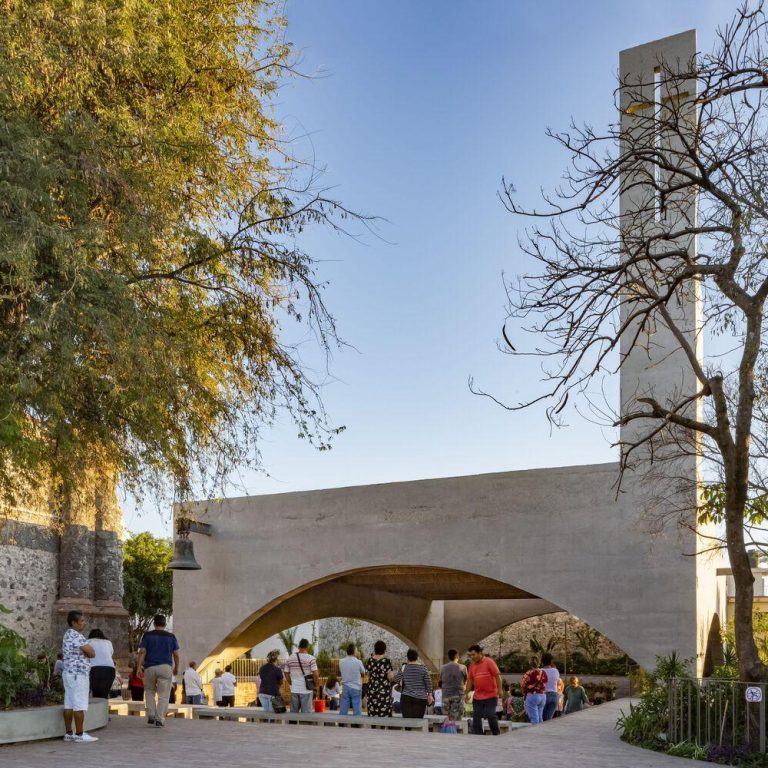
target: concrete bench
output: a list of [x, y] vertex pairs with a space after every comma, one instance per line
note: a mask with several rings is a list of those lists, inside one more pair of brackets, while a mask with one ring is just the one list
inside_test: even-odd
[[[499, 720], [498, 722], [500, 731], [503, 733], [509, 733], [518, 729], [527, 727], [531, 724], [527, 722], [517, 722], [505, 720]], [[472, 721], [472, 717], [466, 717], [463, 719], [465, 730], [461, 732], [469, 733], [469, 726]], [[490, 732], [486, 718], [483, 722], [484, 731]]]
[[267, 712], [262, 709], [250, 707], [223, 708], [202, 706], [193, 706], [192, 711], [193, 719], [208, 719], [243, 720], [249, 722], [266, 722], [288, 724], [292, 723], [325, 726], [337, 726], [356, 725], [362, 727], [377, 727], [428, 732], [430, 723], [426, 718], [378, 717], [344, 715], [332, 712], [320, 713], [309, 713], [291, 712], [281, 713]]
[[[135, 716], [146, 716], [146, 705], [144, 701], [127, 701], [126, 700], [109, 700], [109, 713], [124, 716], [130, 715]], [[187, 719], [192, 719], [192, 705], [186, 705], [170, 704], [167, 713], [166, 717], [181, 717]]]
[[[440, 727], [446, 720], [446, 715], [426, 715], [425, 718], [428, 722], [431, 730], [435, 731], [439, 731]], [[468, 734], [468, 721], [464, 719], [460, 719], [456, 721], [457, 732], [461, 734]]]

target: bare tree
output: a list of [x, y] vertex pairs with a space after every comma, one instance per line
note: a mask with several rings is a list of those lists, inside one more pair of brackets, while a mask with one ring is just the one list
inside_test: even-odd
[[[768, 26], [763, 2], [742, 5], [731, 22], [718, 32], [713, 52], [684, 61], [657, 61], [653, 78], [620, 80], [616, 93], [619, 120], [604, 131], [574, 124], [565, 132], [547, 132], [572, 158], [563, 184], [545, 198], [545, 208], [533, 211], [518, 203], [514, 187], [504, 180], [502, 198], [510, 212], [548, 222], [532, 224], [521, 246], [539, 267], [508, 290], [511, 317], [524, 319], [523, 327], [538, 334], [534, 351], [515, 351], [505, 334], [509, 354], [533, 354], [545, 358], [547, 389], [533, 401], [504, 405], [513, 410], [546, 400], [548, 418], [557, 424], [571, 395], [583, 396], [597, 375], [626, 366], [640, 354], [652, 359], [658, 338], [674, 339], [681, 366], [680, 385], [658, 397], [645, 392], [622, 400], [621, 410], [610, 420], [621, 429], [621, 474], [638, 467], [675, 474], [675, 461], [704, 454], [724, 488], [724, 538], [735, 581], [735, 637], [741, 679], [766, 680], [753, 633], [753, 583], [744, 524], [754, 500], [766, 494], [760, 468], [766, 441], [751, 438], [768, 395], [764, 370], [766, 353], [762, 319], [768, 291]], [[702, 362], [699, 344], [705, 330], [729, 338], [732, 348]], [[688, 525], [696, 525], [695, 508], [676, 512]], [[688, 310], [702, 298], [700, 318]]]

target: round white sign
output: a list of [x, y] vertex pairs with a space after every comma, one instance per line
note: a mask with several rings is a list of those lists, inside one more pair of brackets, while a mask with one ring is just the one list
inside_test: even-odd
[[757, 703], [761, 702], [763, 697], [762, 693], [762, 689], [758, 687], [751, 686], [746, 688], [745, 695], [746, 701], [752, 703]]

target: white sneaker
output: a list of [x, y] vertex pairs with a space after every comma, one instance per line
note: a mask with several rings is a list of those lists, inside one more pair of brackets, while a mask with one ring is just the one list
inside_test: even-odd
[[84, 743], [88, 743], [98, 741], [98, 737], [91, 736], [91, 735], [85, 732], [81, 735], [75, 735], [74, 740], [76, 742]]
[[68, 742], [73, 742], [75, 739], [75, 734], [73, 733], [65, 733], [64, 738], [63, 736], [63, 741]]

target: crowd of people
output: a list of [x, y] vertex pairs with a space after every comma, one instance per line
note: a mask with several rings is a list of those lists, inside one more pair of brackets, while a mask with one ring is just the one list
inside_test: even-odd
[[[519, 685], [511, 687], [503, 678], [494, 660], [477, 644], [469, 648], [469, 665], [460, 663], [456, 649], [448, 650], [448, 662], [441, 667], [435, 687], [431, 675], [415, 649], [408, 649], [406, 661], [397, 670], [387, 655], [385, 642], [378, 640], [365, 664], [358, 658], [355, 645], [349, 644], [345, 657], [339, 660], [339, 676], [328, 677], [321, 689], [317, 660], [309, 651], [309, 641], [302, 638], [295, 653], [290, 653], [282, 666], [279, 651], [271, 651], [257, 673], [258, 704], [267, 712], [281, 712], [287, 709], [281, 692], [284, 680], [290, 689], [290, 711], [310, 713], [317, 695], [340, 714], [362, 716], [364, 699], [368, 717], [390, 717], [395, 713], [407, 718], [423, 718], [431, 706], [432, 712], [445, 718], [441, 729], [448, 733], [456, 732], [456, 721], [471, 714], [471, 731], [476, 734], [484, 734], [483, 721], [487, 721], [492, 735], [500, 734], [499, 719], [514, 719], [524, 713], [532, 725], [589, 707], [588, 698], [577, 677], [571, 677], [566, 686], [550, 654], [533, 658]], [[84, 637], [85, 619], [81, 611], [70, 611], [56, 670], [62, 674], [65, 693], [64, 712], [65, 740], [86, 743], [98, 740], [83, 730], [90, 693], [103, 699], [119, 693], [122, 685], [114, 665], [112, 644], [98, 628]], [[179, 667], [179, 644], [175, 635], [166, 629], [166, 617], [156, 615], [153, 628], [143, 635], [127, 683], [133, 700], [145, 700], [148, 725], [163, 728], [169, 704], [175, 702]], [[234, 707], [237, 681], [229, 665], [224, 670], [216, 669], [211, 684], [214, 702], [219, 707]], [[183, 704], [205, 704], [204, 684], [193, 660], [180, 677]]]
[[296, 652], [289, 655], [282, 667], [279, 663], [279, 650], [272, 651], [258, 673], [259, 704], [267, 711], [280, 711], [284, 704], [280, 691], [284, 678], [290, 686], [291, 711], [311, 712], [316, 693], [325, 701], [329, 709], [344, 714], [361, 715], [365, 699], [367, 716], [388, 717], [394, 713], [411, 718], [422, 718], [432, 707], [432, 712], [445, 717], [444, 728], [449, 732], [465, 714], [472, 715], [472, 733], [483, 733], [483, 720], [487, 721], [492, 734], [500, 734], [499, 719], [515, 719], [524, 713], [530, 723], [535, 724], [584, 709], [590, 702], [577, 677], [572, 676], [566, 686], [550, 654], [531, 658], [530, 668], [522, 677], [520, 685], [511, 687], [502, 677], [496, 663], [476, 644], [469, 648], [469, 665], [462, 664], [455, 649], [448, 651], [449, 661], [441, 667], [435, 688], [429, 670], [420, 660], [415, 649], [408, 649], [406, 662], [397, 670], [387, 655], [385, 642], [377, 640], [372, 653], [364, 664], [358, 657], [354, 644], [348, 645], [346, 656], [339, 661], [339, 676], [329, 676], [320, 690], [317, 659], [309, 653], [309, 641], [302, 639]]

